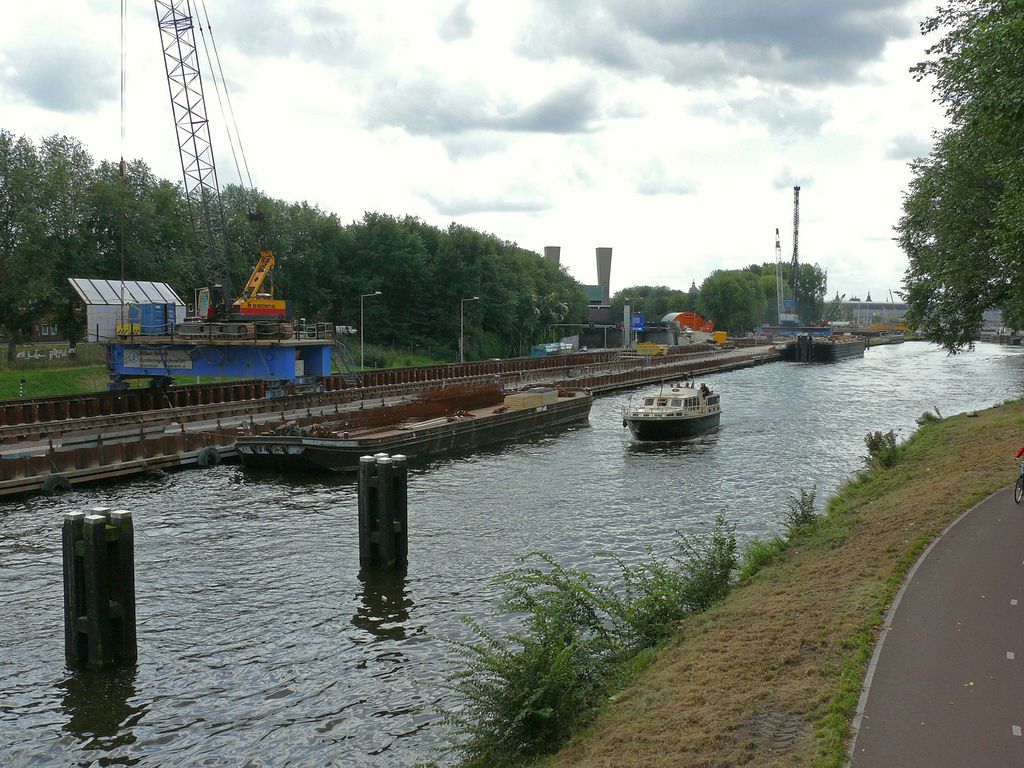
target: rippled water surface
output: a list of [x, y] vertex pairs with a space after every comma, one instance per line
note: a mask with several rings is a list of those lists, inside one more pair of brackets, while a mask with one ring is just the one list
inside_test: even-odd
[[[368, 579], [358, 572], [354, 487], [335, 478], [255, 476], [232, 465], [0, 505], [0, 765], [279, 765], [398, 766], [445, 757], [435, 752], [444, 735], [436, 710], [450, 652], [442, 639], [465, 637], [460, 616], [488, 616], [495, 593], [491, 579], [522, 554], [541, 548], [565, 563], [602, 570], [594, 553], [612, 551], [629, 559], [642, 557], [645, 545], [667, 548], [677, 532], [700, 533], [720, 511], [735, 523], [741, 540], [777, 530], [779, 510], [796, 489], [816, 486], [822, 499], [862, 464], [864, 433], [877, 429], [909, 435], [920, 412], [937, 408], [945, 415], [984, 407], [1024, 394], [1024, 360], [1018, 350], [986, 345], [952, 359], [928, 344], [908, 344], [870, 349], [864, 359], [827, 366], [776, 364], [708, 377], [708, 384], [721, 391], [724, 412], [719, 432], [684, 443], [632, 445], [619, 413], [630, 392], [596, 399], [589, 424], [485, 453], [442, 461], [412, 472], [409, 483], [411, 565], [406, 575]], [[61, 513], [101, 505], [135, 511], [139, 662], [130, 669], [108, 674], [72, 673], [64, 666], [60, 533]]]

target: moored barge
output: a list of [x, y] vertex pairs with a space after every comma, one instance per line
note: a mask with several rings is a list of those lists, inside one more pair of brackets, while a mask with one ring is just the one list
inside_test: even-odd
[[588, 419], [593, 399], [589, 391], [540, 388], [505, 394], [497, 384], [490, 389], [431, 391], [408, 403], [353, 412], [348, 419], [279, 430], [287, 433], [240, 436], [235, 443], [238, 455], [243, 466], [277, 470], [307, 470], [341, 472], [356, 472], [360, 456], [378, 453], [403, 454], [413, 461], [453, 451], [465, 451], [499, 443], [548, 429], [565, 426]]
[[865, 350], [865, 342], [862, 338], [853, 336], [819, 338], [809, 335], [801, 335], [796, 338], [787, 342], [782, 352], [783, 360], [794, 362], [827, 363], [858, 357], [863, 357]]

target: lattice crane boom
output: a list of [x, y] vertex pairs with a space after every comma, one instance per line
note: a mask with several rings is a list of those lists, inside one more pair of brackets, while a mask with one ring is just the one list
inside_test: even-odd
[[779, 229], [775, 229], [775, 251], [776, 287], [777, 309], [777, 322], [781, 323], [784, 312], [784, 295], [782, 274], [781, 247]]
[[234, 294], [228, 264], [225, 233], [225, 218], [215, 163], [190, 0], [154, 0], [184, 182], [184, 187], [191, 222], [198, 240], [204, 274], [210, 293], [211, 310], [217, 315], [228, 313], [230, 299]]

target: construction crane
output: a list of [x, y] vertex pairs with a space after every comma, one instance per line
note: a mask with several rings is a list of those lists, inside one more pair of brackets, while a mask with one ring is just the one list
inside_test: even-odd
[[[778, 321], [780, 325], [797, 325], [799, 321], [794, 300], [785, 298], [785, 282], [783, 278], [782, 253], [779, 231], [776, 227], [775, 236], [776, 300], [777, 300]], [[790, 277], [790, 290], [792, 291], [793, 281]]]
[[[225, 231], [225, 218], [213, 151], [190, 0], [154, 0], [190, 219], [198, 239], [206, 286], [197, 291], [194, 322], [183, 324], [178, 330], [185, 335], [207, 335], [206, 323], [216, 321], [223, 332], [236, 338], [247, 336], [248, 323], [260, 319], [272, 319], [278, 323], [287, 317], [287, 302], [274, 298], [272, 279], [268, 285], [275, 263], [273, 252], [263, 243], [262, 231], [260, 257], [241, 294], [236, 295], [231, 281]], [[250, 212], [250, 220], [262, 221], [260, 212]]]
[[825, 324], [832, 324], [841, 308], [843, 300], [845, 299], [846, 295], [845, 293], [840, 295], [837, 290], [836, 296], [825, 311], [824, 320]]
[[[323, 391], [325, 378], [331, 375], [335, 333], [332, 324], [319, 322], [292, 324], [286, 302], [273, 297], [274, 253], [266, 246], [260, 211], [249, 209], [249, 220], [256, 223], [260, 256], [240, 293], [232, 284], [225, 232], [225, 219], [204, 96], [196, 27], [217, 96], [232, 124], [230, 101], [225, 86], [222, 92], [217, 77], [224, 79], [208, 19], [193, 19], [193, 9], [205, 11], [205, 0], [154, 0], [190, 220], [200, 249], [198, 256], [206, 285], [197, 290], [194, 311], [180, 323], [172, 313], [173, 332], [166, 333], [167, 319], [155, 324], [125, 323], [128, 331], [107, 345], [107, 364], [113, 390], [125, 388], [133, 380], [148, 379], [153, 386], [167, 385], [177, 377], [258, 378], [264, 382], [264, 393], [269, 397], [308, 391]], [[256, 197], [243, 152], [229, 129], [228, 138], [246, 192]], [[137, 308], [140, 319], [164, 309], [167, 305], [141, 303]]]
[[775, 230], [775, 259], [776, 281], [777, 314], [778, 322], [781, 323], [784, 312], [784, 295], [782, 273], [780, 233], [778, 227]]

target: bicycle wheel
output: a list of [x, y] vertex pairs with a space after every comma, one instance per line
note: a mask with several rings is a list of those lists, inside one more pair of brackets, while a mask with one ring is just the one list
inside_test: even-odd
[[1024, 475], [1018, 477], [1014, 489], [1014, 501], [1019, 504], [1024, 496]]

